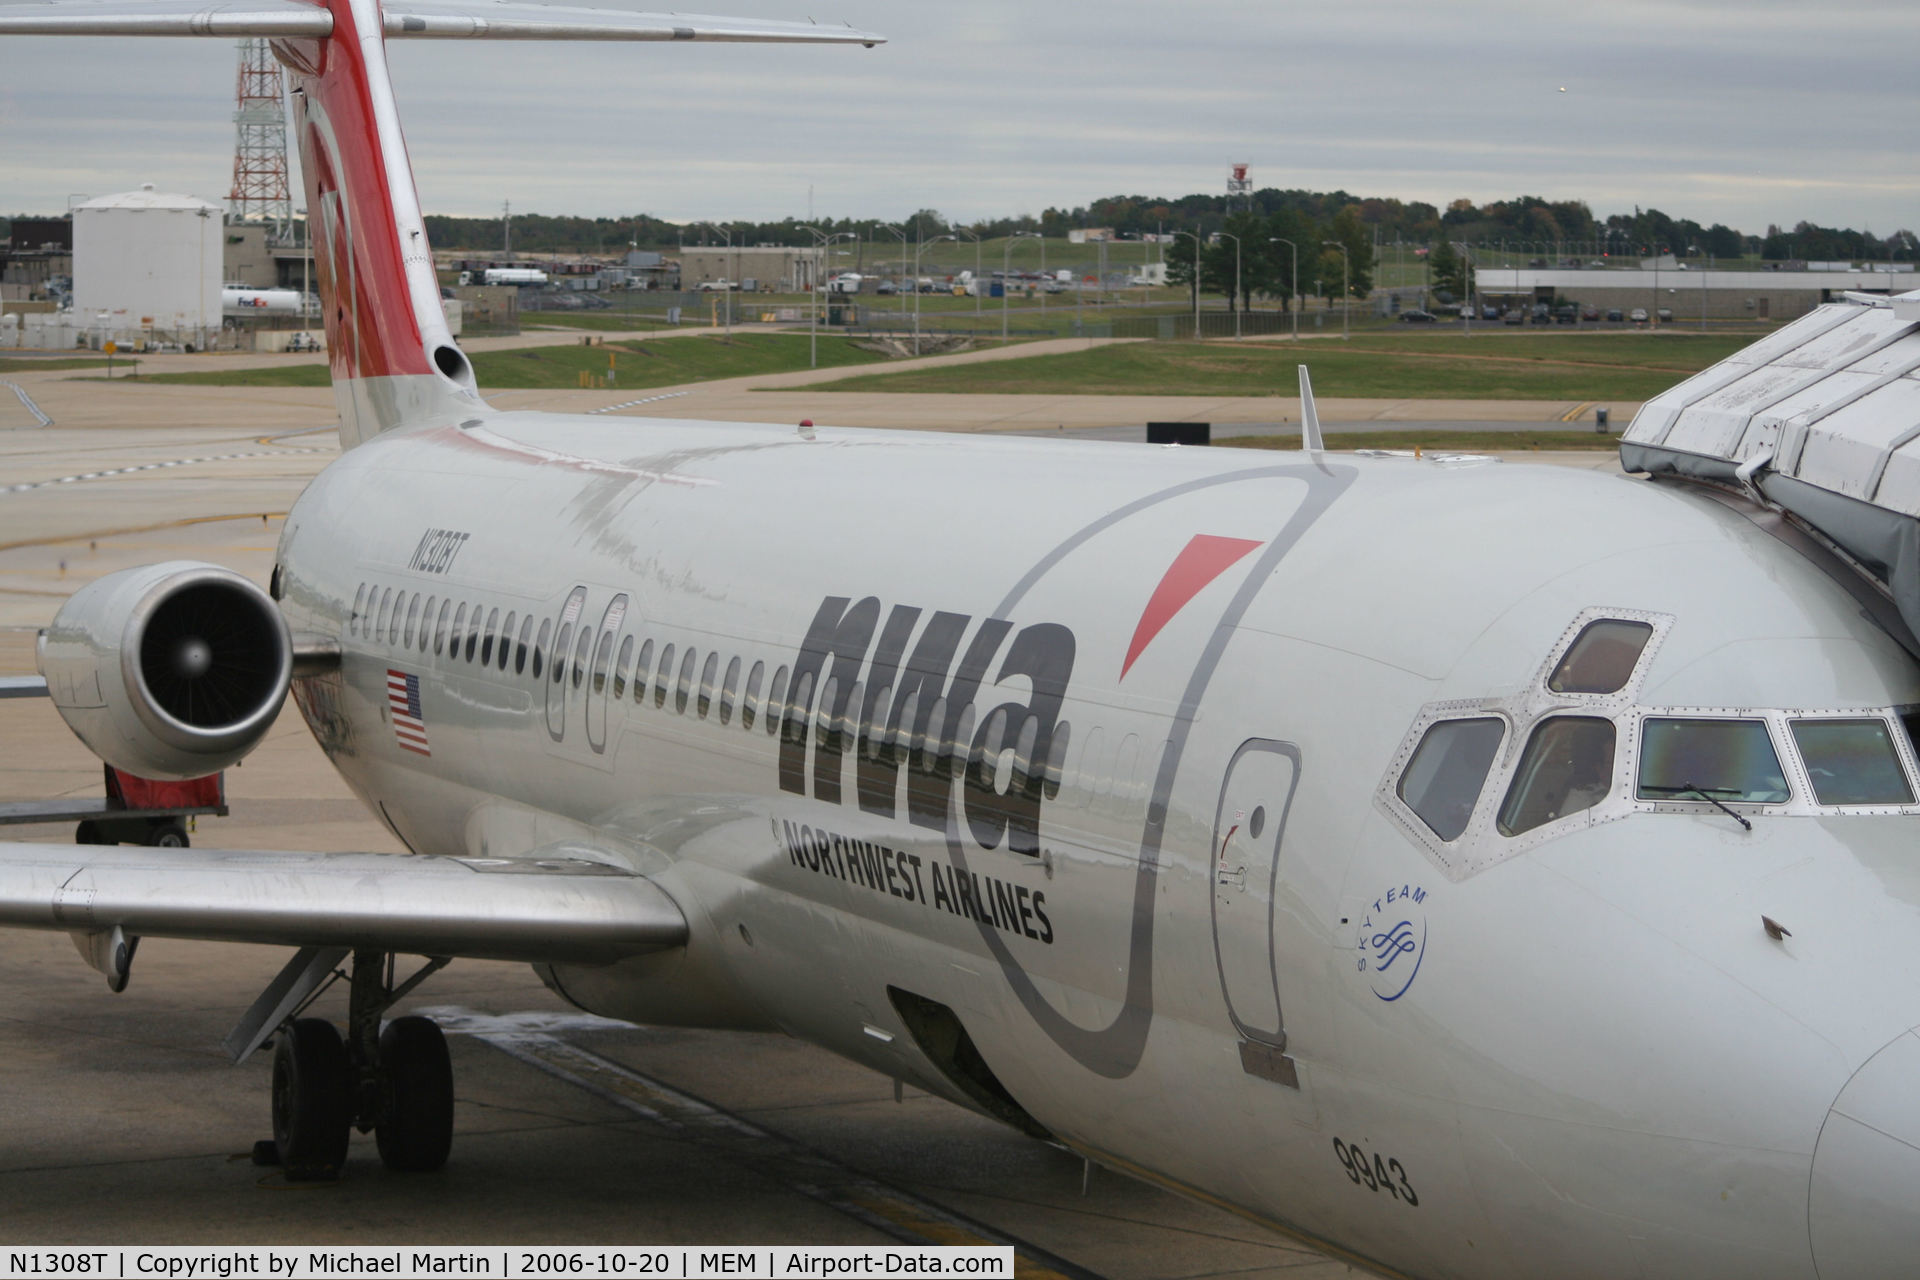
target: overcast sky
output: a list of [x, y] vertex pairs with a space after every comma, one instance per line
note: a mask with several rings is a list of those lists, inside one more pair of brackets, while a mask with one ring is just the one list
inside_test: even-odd
[[[484, 216], [509, 199], [516, 210], [594, 215], [646, 212], [669, 219], [778, 217], [816, 214], [895, 217], [929, 206], [959, 220], [1070, 207], [1113, 193], [1171, 196], [1222, 189], [1231, 163], [1249, 162], [1256, 187], [1331, 189], [1436, 202], [1530, 194], [1587, 200], [1599, 215], [1646, 206], [1755, 233], [1800, 219], [1886, 232], [1920, 225], [1920, 115], [1912, 82], [1920, 9], [1912, 0], [1670, 0], [1590, 6], [1496, 0], [1383, 0], [1313, 5], [1272, 0], [966, 0], [714, 0], [703, 8], [752, 17], [846, 21], [890, 36], [884, 47], [395, 42], [394, 77], [425, 211]], [[61, 211], [73, 193], [106, 194], [142, 183], [223, 200], [231, 182], [234, 47], [226, 40], [9, 38], [0, 68], [0, 210]]]

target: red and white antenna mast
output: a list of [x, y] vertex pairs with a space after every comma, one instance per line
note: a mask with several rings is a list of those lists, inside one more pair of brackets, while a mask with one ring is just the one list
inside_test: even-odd
[[238, 41], [239, 51], [235, 114], [236, 138], [232, 188], [228, 196], [230, 216], [237, 221], [267, 222], [271, 241], [283, 241], [291, 231], [292, 211], [288, 171], [286, 119], [281, 69], [264, 37]]

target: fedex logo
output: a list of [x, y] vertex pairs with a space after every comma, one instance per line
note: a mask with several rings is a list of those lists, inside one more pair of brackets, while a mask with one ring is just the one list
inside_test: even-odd
[[1075, 660], [1076, 638], [1063, 624], [1039, 623], [1016, 630], [1011, 622], [899, 605], [884, 611], [878, 599], [829, 596], [820, 604], [795, 662], [779, 736], [779, 785], [784, 791], [837, 805], [855, 801], [863, 812], [890, 819], [902, 810], [914, 825], [944, 831], [959, 786], [960, 814], [980, 847], [1038, 856], [1041, 806], [1057, 792], [1059, 780], [1046, 777], [1056, 726]]

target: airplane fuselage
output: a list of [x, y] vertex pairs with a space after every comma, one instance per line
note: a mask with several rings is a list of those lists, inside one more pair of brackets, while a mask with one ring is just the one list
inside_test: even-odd
[[[865, 432], [499, 415], [376, 437], [329, 468], [295, 506], [281, 546], [278, 589], [294, 633], [340, 641], [341, 671], [295, 684], [301, 708], [341, 772], [414, 851], [470, 856], [582, 850], [652, 876], [687, 913], [687, 948], [610, 967], [547, 969], [554, 988], [587, 1009], [640, 1021], [780, 1029], [1124, 1168], [1240, 1209], [1388, 1270], [1421, 1276], [1813, 1275], [1808, 1195], [1823, 1124], [1853, 1072], [1920, 1018], [1920, 992], [1879, 949], [1914, 933], [1920, 886], [1900, 855], [1916, 806], [1821, 807], [1788, 747], [1787, 713], [1885, 717], [1920, 698], [1913, 664], [1816, 553], [1791, 548], [1729, 504], [1662, 486], [1551, 468]], [[1796, 785], [1752, 826], [1685, 795], [1657, 804], [1636, 790], [1635, 747], [1650, 709], [1764, 720]], [[1614, 726], [1607, 775], [1577, 809], [1506, 835], [1530, 732], [1555, 716]], [[1435, 723], [1493, 724], [1495, 759], [1457, 824], [1407, 804], [1409, 758]], [[1593, 619], [1629, 619], [1652, 635], [1629, 683], [1608, 695], [1556, 694], [1543, 682], [1572, 639]], [[1791, 943], [1762, 932], [1763, 911], [1791, 927]]]

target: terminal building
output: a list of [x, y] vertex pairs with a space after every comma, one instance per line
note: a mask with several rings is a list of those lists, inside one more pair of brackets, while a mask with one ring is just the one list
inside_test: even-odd
[[1892, 294], [1920, 288], [1912, 263], [1832, 269], [1839, 264], [1819, 264], [1821, 271], [1790, 263], [1782, 270], [1702, 270], [1684, 266], [1671, 259], [1649, 260], [1635, 268], [1587, 268], [1479, 267], [1474, 274], [1475, 292], [1484, 305], [1552, 303], [1556, 298], [1601, 310], [1671, 312], [1671, 323], [1707, 320], [1784, 321], [1794, 319], [1849, 292]]

